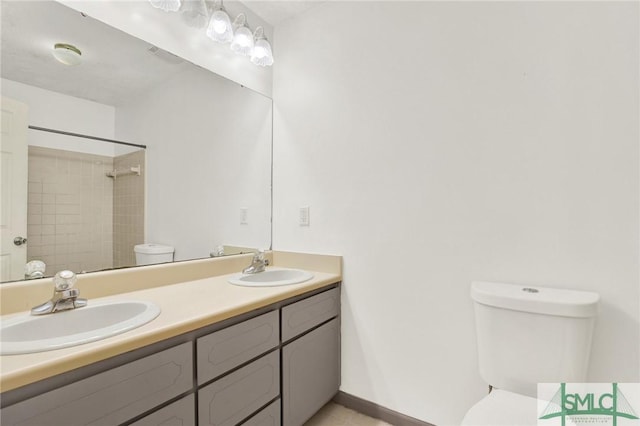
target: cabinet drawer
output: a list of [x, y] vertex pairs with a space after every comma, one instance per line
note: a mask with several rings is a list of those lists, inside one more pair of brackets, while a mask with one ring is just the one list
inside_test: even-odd
[[337, 393], [340, 383], [340, 324], [337, 317], [322, 326], [284, 346], [282, 350], [282, 398], [283, 402], [282, 411], [283, 426], [301, 426], [311, 417]]
[[282, 340], [286, 341], [333, 317], [338, 315], [340, 311], [340, 288], [335, 288], [302, 300], [282, 308]]
[[199, 425], [226, 426], [236, 425], [241, 421], [278, 396], [279, 392], [280, 370], [280, 362], [279, 351], [277, 350], [200, 389], [198, 396], [198, 403]]
[[250, 360], [275, 347], [279, 344], [279, 320], [278, 311], [273, 311], [197, 339], [197, 347], [198, 385], [202, 384], [219, 376], [245, 362]]
[[278, 399], [268, 406], [252, 417], [246, 422], [241, 425], [244, 426], [281, 426], [280, 414], [281, 410], [280, 407], [281, 401]]
[[66, 425], [112, 425], [121, 423], [138, 415], [192, 388], [193, 382], [192, 348], [189, 342], [180, 345], [51, 391], [2, 409], [2, 422], [3, 426], [16, 425]]
[[195, 424], [195, 398], [193, 394], [191, 394], [183, 398], [131, 424], [130, 426], [191, 426]]

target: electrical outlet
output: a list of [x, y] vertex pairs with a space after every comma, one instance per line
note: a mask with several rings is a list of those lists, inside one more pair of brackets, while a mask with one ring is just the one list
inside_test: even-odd
[[243, 207], [241, 208], [240, 209], [240, 224], [244, 225], [248, 224], [248, 208], [244, 207]]
[[309, 206], [304, 206], [299, 209], [299, 225], [302, 226], [310, 226], [310, 214], [309, 210], [310, 210]]

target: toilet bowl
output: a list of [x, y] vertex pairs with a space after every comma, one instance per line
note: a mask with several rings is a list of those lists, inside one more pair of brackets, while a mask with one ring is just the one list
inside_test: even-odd
[[537, 384], [542, 383], [584, 383], [586, 379], [594, 325], [598, 310], [599, 294], [590, 292], [502, 283], [474, 282], [471, 287], [471, 296], [474, 302], [479, 367], [480, 377], [495, 389], [469, 409], [462, 422], [464, 426], [537, 425]]
[[460, 425], [467, 426], [537, 426], [537, 406], [538, 400], [531, 397], [503, 390], [495, 389], [469, 409]]
[[134, 245], [134, 250], [136, 257], [136, 265], [146, 265], [170, 262], [173, 262], [174, 247], [158, 244], [147, 243], [147, 244]]

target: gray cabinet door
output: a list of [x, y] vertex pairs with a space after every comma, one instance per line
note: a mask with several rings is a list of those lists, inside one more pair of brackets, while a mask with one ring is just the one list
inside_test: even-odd
[[282, 350], [282, 361], [283, 375], [282, 390], [283, 408], [282, 412], [283, 426], [301, 426], [337, 393], [340, 383], [340, 325], [338, 317], [331, 321], [285, 346]]
[[202, 384], [217, 377], [238, 366], [276, 347], [279, 342], [279, 318], [278, 311], [273, 311], [221, 330], [200, 338], [197, 341], [198, 385]]
[[278, 399], [241, 425], [244, 426], [281, 426], [281, 411], [280, 407], [281, 403], [280, 399]]
[[190, 342], [180, 345], [70, 384], [2, 409], [1, 418], [2, 426], [17, 425], [59, 426], [88, 425], [115, 425], [130, 419], [192, 388], [193, 382], [192, 348]]
[[280, 360], [279, 351], [277, 350], [200, 389], [198, 393], [198, 413], [200, 426], [234, 426], [258, 410], [270, 401], [277, 397], [279, 393], [280, 371]]
[[195, 398], [193, 393], [145, 417], [131, 424], [130, 426], [191, 426], [195, 425]]
[[318, 325], [327, 320], [336, 316], [340, 313], [340, 288], [334, 288], [282, 308], [282, 341], [284, 342]]

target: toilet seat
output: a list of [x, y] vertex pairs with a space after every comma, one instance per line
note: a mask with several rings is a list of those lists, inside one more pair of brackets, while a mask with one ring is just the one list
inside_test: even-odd
[[495, 389], [488, 395], [471, 407], [462, 421], [462, 425], [467, 426], [537, 426], [537, 399], [531, 397], [503, 390]]

